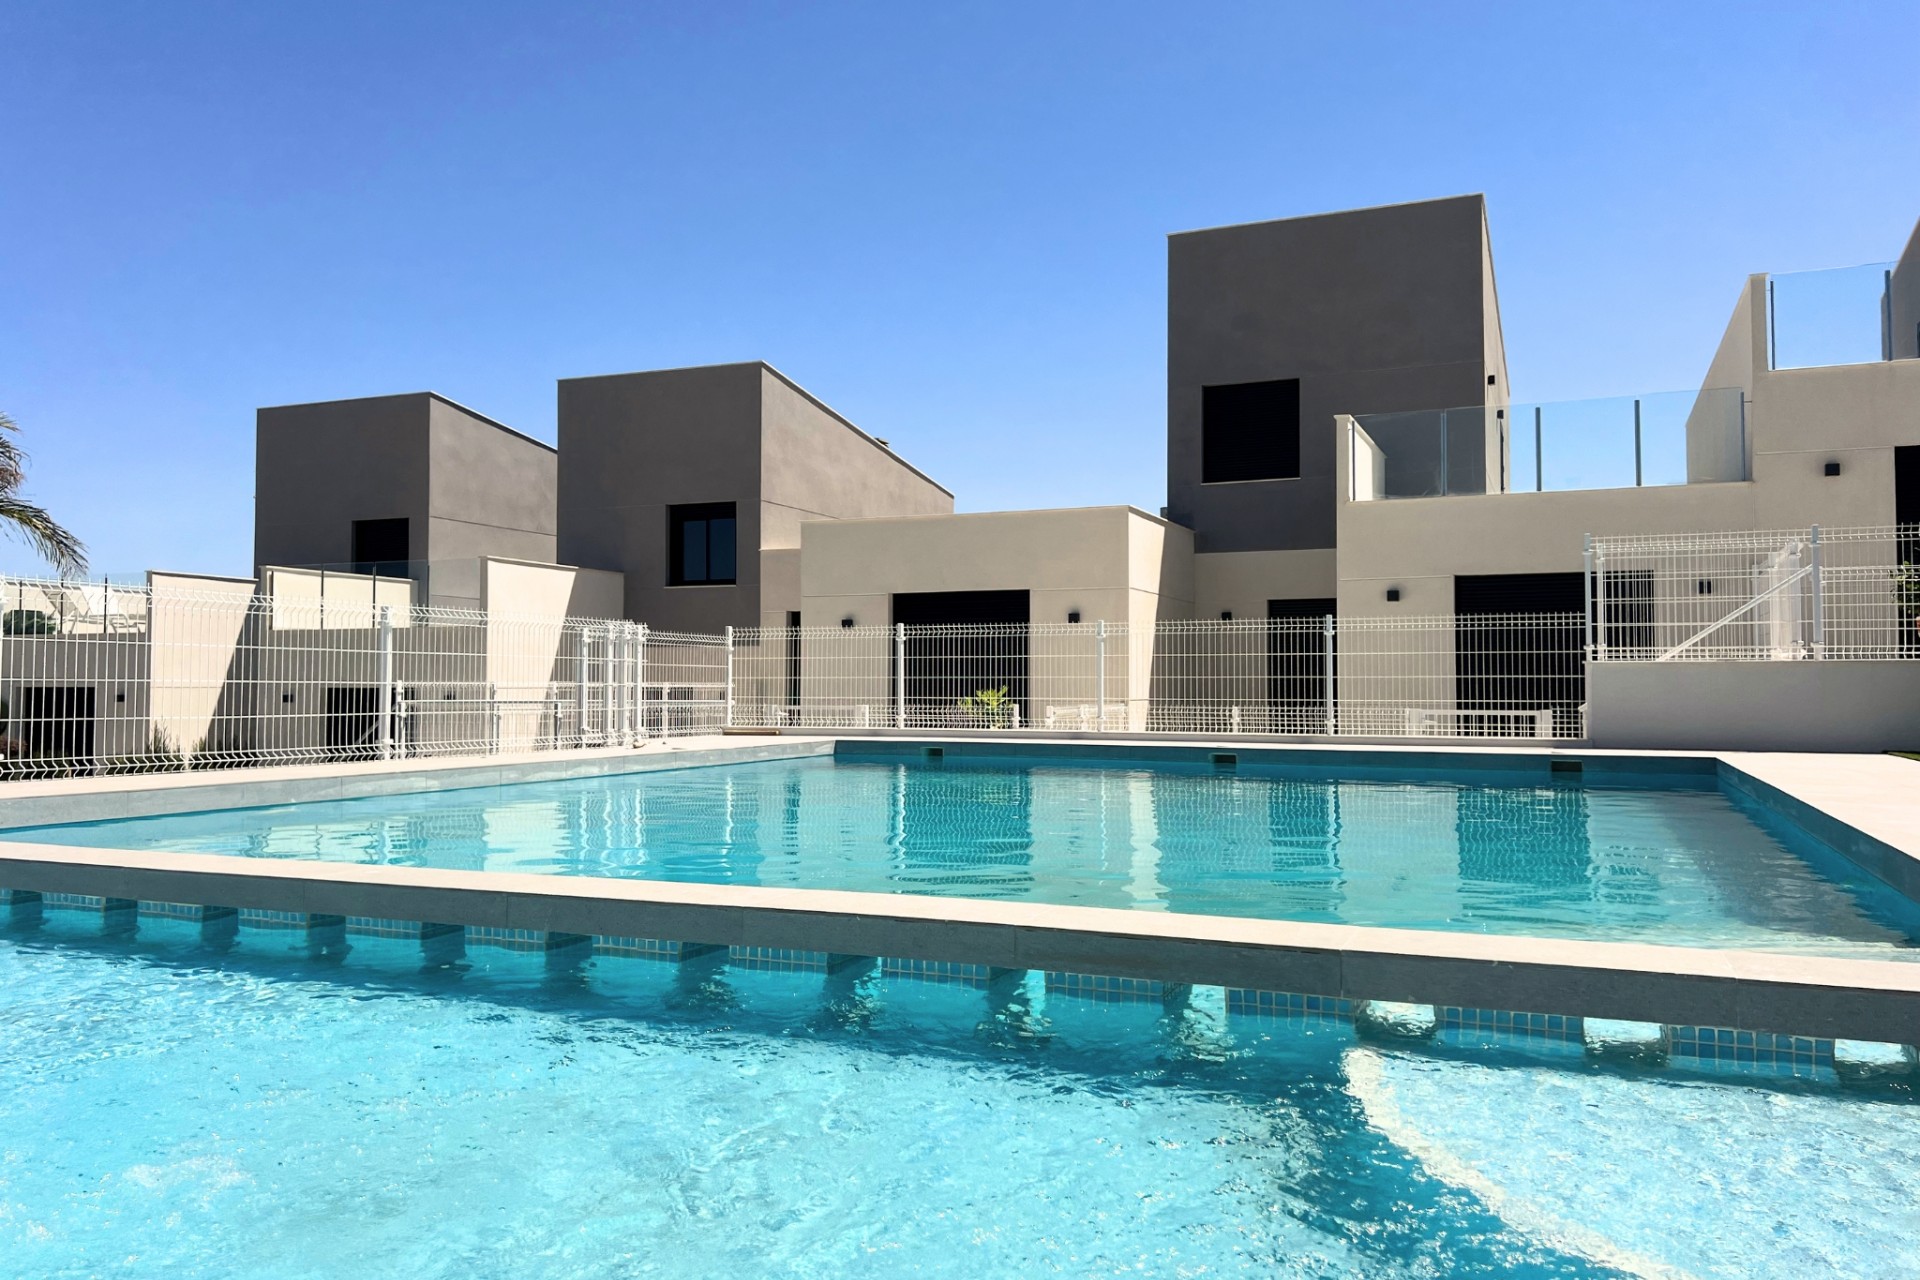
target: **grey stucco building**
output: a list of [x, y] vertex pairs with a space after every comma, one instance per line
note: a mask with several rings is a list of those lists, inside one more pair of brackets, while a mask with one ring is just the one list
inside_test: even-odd
[[[1168, 239], [1167, 517], [1194, 530], [1197, 553], [1322, 553], [1213, 566], [1218, 572], [1261, 573], [1287, 583], [1280, 594], [1331, 596], [1336, 517], [1335, 415], [1505, 403], [1507, 379], [1483, 196], [1467, 196], [1179, 233]], [[1454, 461], [1488, 467], [1497, 488], [1499, 435], [1456, 441]]]
[[803, 521], [952, 513], [954, 495], [771, 366], [745, 363], [567, 379], [559, 383], [558, 555], [563, 561], [625, 574], [627, 616], [667, 629], [710, 631], [730, 625], [785, 625], [801, 607], [800, 532]]
[[[257, 412], [254, 562], [260, 566], [327, 566], [343, 570], [420, 577], [429, 563], [469, 562], [482, 555], [551, 562], [555, 557], [557, 459], [554, 448], [432, 392], [413, 393], [264, 408]], [[436, 603], [473, 604], [463, 587], [452, 595], [434, 589]]]

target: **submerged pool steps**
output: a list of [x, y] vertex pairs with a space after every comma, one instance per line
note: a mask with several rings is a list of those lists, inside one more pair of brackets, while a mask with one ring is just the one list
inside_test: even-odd
[[1182, 1050], [1223, 1051], [1232, 1026], [1258, 1023], [1348, 1025], [1364, 1040], [1468, 1049], [1504, 1049], [1605, 1060], [1621, 1065], [1763, 1075], [1818, 1076], [1867, 1081], [1920, 1074], [1920, 1057], [1912, 1045], [1566, 1015], [1383, 1001], [1160, 981], [1131, 977], [793, 949], [497, 928], [25, 891], [0, 891], [0, 912], [17, 922], [51, 910], [99, 920], [103, 935], [133, 933], [142, 919], [200, 924], [209, 938], [231, 939], [241, 930], [301, 935], [318, 954], [356, 937], [419, 942], [426, 963], [444, 963], [475, 947], [545, 954], [551, 964], [576, 965], [593, 957], [671, 963], [686, 971], [680, 982], [691, 998], [723, 988], [728, 970], [820, 973], [823, 1004], [843, 1002], [878, 979], [966, 986], [981, 991], [986, 1022], [1014, 1042], [1045, 1039], [1050, 1000], [1160, 1005], [1170, 1044]]

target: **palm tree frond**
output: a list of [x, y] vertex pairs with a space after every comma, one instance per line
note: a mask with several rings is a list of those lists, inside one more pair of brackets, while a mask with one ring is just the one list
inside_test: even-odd
[[87, 563], [83, 544], [42, 508], [5, 492], [0, 492], [0, 531], [13, 535], [30, 546], [63, 577], [75, 576], [85, 571]]
[[16, 490], [24, 483], [26, 458], [15, 437], [18, 430], [17, 424], [4, 412], [0, 412], [0, 493], [10, 493]]

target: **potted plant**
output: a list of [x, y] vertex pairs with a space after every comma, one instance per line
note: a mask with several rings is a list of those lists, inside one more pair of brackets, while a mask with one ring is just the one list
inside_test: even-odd
[[1920, 633], [1920, 565], [1904, 561], [1899, 566], [1891, 571], [1892, 591], [1897, 610], [1905, 625]]
[[960, 699], [957, 707], [967, 720], [988, 728], [1011, 727], [1018, 706], [1008, 695], [1007, 686], [977, 690], [974, 694]]

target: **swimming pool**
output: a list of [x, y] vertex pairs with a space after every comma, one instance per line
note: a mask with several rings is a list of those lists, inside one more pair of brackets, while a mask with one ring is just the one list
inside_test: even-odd
[[463, 869], [957, 896], [1293, 920], [1891, 958], [1920, 958], [1920, 908], [1842, 857], [1700, 774], [1670, 773], [1607, 783], [1487, 770], [1400, 770], [1396, 776], [1329, 776], [1325, 769], [1241, 760], [1233, 770], [1163, 760], [947, 758], [900, 754], [835, 756], [14, 830], [5, 838], [71, 845]]
[[1160, 1003], [1048, 997], [1040, 1019], [1011, 1027], [973, 986], [870, 975], [845, 986], [818, 972], [730, 966], [720, 987], [689, 990], [678, 965], [601, 957], [557, 968], [548, 957], [487, 950], [424, 963], [419, 945], [367, 938], [318, 960], [269, 933], [212, 946], [187, 922], [143, 919], [138, 937], [101, 937], [97, 917], [50, 911], [0, 930], [0, 1253], [17, 1275], [176, 1274], [261, 1278], [378, 1274], [428, 1277], [1190, 1275], [1325, 1277], [1887, 1276], [1920, 1274], [1920, 1167], [1911, 1089], [1630, 1071], [1447, 1042], [1420, 1051], [1366, 1044], [1347, 1023], [1238, 1014], [1176, 1028]]

